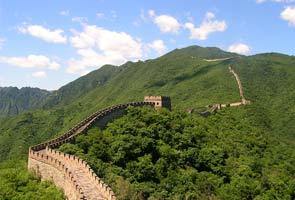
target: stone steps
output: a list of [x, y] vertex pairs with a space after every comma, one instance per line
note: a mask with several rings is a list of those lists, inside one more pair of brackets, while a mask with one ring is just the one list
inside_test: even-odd
[[[79, 166], [69, 160], [59, 160], [61, 161], [63, 165], [65, 165], [75, 178], [76, 181], [77, 179], [77, 183], [82, 189], [83, 193], [87, 200], [106, 200], [103, 197], [100, 193], [99, 187], [94, 183], [89, 175], [85, 170], [86, 169], [81, 166]], [[38, 152], [41, 153], [45, 156], [47, 155], [46, 152], [47, 151], [42, 151]]]

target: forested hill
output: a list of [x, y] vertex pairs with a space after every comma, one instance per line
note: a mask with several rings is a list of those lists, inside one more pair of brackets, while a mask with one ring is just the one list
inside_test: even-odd
[[[238, 73], [243, 85], [246, 98], [252, 101], [251, 107], [256, 115], [258, 125], [268, 127], [272, 133], [293, 136], [295, 128], [294, 103], [295, 57], [275, 53], [250, 56], [241, 56], [223, 51], [217, 48], [203, 48], [196, 45], [182, 49], [177, 49], [157, 59], [135, 62], [129, 62], [119, 67], [107, 65], [76, 80], [49, 95], [45, 99], [41, 98], [42, 110], [24, 113], [18, 116], [0, 120], [0, 156], [1, 160], [26, 154], [27, 147], [62, 133], [91, 113], [103, 107], [129, 101], [141, 101], [145, 95], [166, 95], [172, 98], [173, 109], [184, 110], [188, 108], [197, 107], [215, 103], [228, 103], [240, 100], [238, 87], [234, 77], [227, 69], [230, 64]], [[232, 59], [209, 62], [205, 60], [209, 59], [216, 59], [225, 57]]]
[[[279, 133], [285, 132], [292, 136], [294, 115], [294, 91], [294, 57], [278, 54], [265, 54], [247, 57], [237, 57], [233, 54], [224, 52], [215, 48], [204, 48], [193, 46], [175, 50], [157, 59], [134, 63], [130, 62], [118, 67], [107, 65], [67, 85], [47, 96], [45, 100], [41, 98], [45, 110], [27, 113], [11, 118], [2, 120], [0, 124], [1, 136], [1, 142], [5, 148], [1, 153], [7, 156], [7, 152], [14, 152], [12, 156], [24, 152], [29, 145], [39, 142], [65, 130], [86, 116], [91, 112], [108, 105], [135, 100], [142, 100], [144, 95], [164, 95], [171, 96], [174, 109], [178, 108], [183, 110], [189, 107], [196, 107], [216, 103], [227, 103], [239, 100], [239, 95], [236, 83], [233, 76], [227, 70], [230, 63], [240, 76], [245, 92], [246, 98], [251, 100], [260, 117], [259, 118], [265, 125]], [[235, 57], [229, 60], [210, 62], [205, 61], [204, 59], [224, 58], [222, 57]], [[14, 98], [19, 100], [23, 98]]]
[[267, 53], [231, 60], [235, 69], [240, 76], [241, 81], [243, 85], [245, 94], [253, 102], [253, 109], [257, 116], [257, 124], [269, 128], [274, 134], [288, 135], [294, 138], [295, 134], [295, 80], [295, 56], [291, 56], [275, 53]]
[[[7, 88], [3, 88], [3, 92], [0, 93], [0, 117], [11, 116], [16, 115], [28, 110], [37, 109], [44, 109], [48, 110], [69, 104], [93, 93], [93, 98], [98, 98], [101, 106], [108, 104], [114, 100], [118, 103], [122, 101], [141, 99], [144, 94], [162, 94], [171, 95], [174, 97], [181, 97], [180, 90], [185, 93], [192, 89], [196, 92], [200, 93], [204, 93], [203, 97], [207, 96], [208, 92], [203, 89], [211, 89], [216, 90], [219, 88], [225, 92], [224, 95], [206, 97], [215, 101], [222, 100], [232, 99], [233, 94], [234, 83], [225, 84], [222, 79], [217, 80], [217, 84], [211, 83], [214, 74], [203, 74], [210, 68], [214, 68], [214, 64], [209, 65], [204, 59], [212, 59], [238, 56], [235, 54], [223, 51], [215, 47], [204, 48], [197, 46], [192, 46], [181, 49], [176, 49], [157, 59], [137, 62], [128, 62], [121, 66], [106, 65], [62, 87], [58, 90], [51, 92], [34, 88], [26, 88], [18, 89], [14, 87]], [[221, 66], [222, 69], [213, 69], [212, 72], [216, 74], [220, 73], [221, 71], [226, 72], [226, 64]], [[230, 75], [226, 74], [225, 80], [230, 80]], [[197, 103], [200, 105], [207, 103], [207, 100]], [[191, 84], [195, 84], [193, 88], [188, 87]], [[188, 106], [193, 102], [186, 102]], [[184, 94], [179, 100], [185, 97]], [[200, 76], [201, 80], [197, 80]], [[196, 102], [196, 100], [188, 99]]]
[[16, 115], [21, 113], [27, 110], [36, 108], [40, 106], [51, 92], [47, 92], [49, 91], [38, 89], [40, 88], [34, 88], [26, 87], [19, 89], [15, 87], [0, 87], [0, 117], [3, 117]]
[[[5, 180], [8, 184], [0, 182], [0, 200], [3, 191], [19, 191], [17, 181], [23, 181], [22, 176], [14, 180], [10, 172], [16, 170], [9, 164], [4, 163], [12, 159], [21, 160], [21, 176], [25, 170], [24, 164], [29, 146], [36, 144], [63, 133], [93, 112], [110, 105], [132, 101], [142, 101], [145, 95], [163, 95], [171, 97], [173, 110], [182, 112], [188, 108], [194, 108], [216, 103], [228, 103], [240, 101], [239, 90], [235, 79], [228, 69], [230, 65], [238, 74], [242, 83], [246, 99], [251, 101], [251, 104], [243, 107], [227, 109], [218, 113], [217, 117], [211, 116], [205, 119], [201, 118], [196, 119], [201, 123], [205, 120], [205, 126], [200, 126], [209, 141], [215, 142], [219, 148], [237, 149], [236, 143], [231, 143], [232, 135], [243, 139], [238, 142], [247, 149], [250, 148], [254, 158], [249, 158], [246, 150], [241, 149], [235, 153], [226, 155], [218, 165], [221, 171], [216, 174], [223, 180], [223, 173], [228, 175], [233, 171], [226, 171], [226, 168], [241, 170], [242, 177], [235, 180], [247, 188], [246, 182], [258, 181], [263, 186], [258, 191], [275, 190], [284, 195], [295, 195], [291, 192], [285, 191], [294, 191], [295, 183], [290, 186], [279, 183], [291, 178], [277, 170], [284, 170], [293, 173], [294, 159], [284, 159], [295, 157], [294, 145], [295, 141], [295, 57], [276, 53], [270, 53], [251, 56], [242, 56], [223, 51], [217, 48], [203, 48], [196, 45], [182, 49], [177, 49], [159, 58], [150, 60], [134, 62], [128, 62], [120, 66], [107, 65], [84, 76], [66, 85], [57, 91], [49, 92], [37, 89], [0, 88], [0, 95], [0, 152], [0, 180]], [[203, 158], [211, 158], [216, 152], [205, 150]], [[266, 148], [258, 143], [253, 146], [252, 142], [260, 139], [268, 144]], [[267, 184], [274, 184], [267, 186], [261, 174], [270, 175]], [[221, 189], [224, 183], [231, 183], [229, 178], [218, 183]], [[152, 126], [153, 130], [142, 128], [146, 131], [158, 131], [157, 126]], [[26, 175], [26, 180], [29, 188], [31, 179]], [[189, 123], [191, 119], [188, 114], [184, 123]], [[202, 165], [211, 165], [209, 161], [205, 159]], [[269, 196], [280, 200], [282, 196], [274, 197], [272, 192]], [[200, 188], [209, 188], [205, 183], [200, 185]], [[224, 147], [218, 144], [222, 141], [226, 141]], [[226, 195], [231, 192], [224, 192], [215, 195]], [[251, 160], [260, 159], [258, 165]], [[208, 168], [196, 168], [200, 170], [208, 171]], [[257, 176], [251, 175], [250, 171], [254, 171]], [[244, 177], [244, 173], [249, 176], [251, 180]], [[4, 195], [4, 199], [13, 197]], [[229, 189], [220, 191], [231, 191], [231, 186]], [[264, 169], [260, 166], [270, 166]], [[281, 189], [274, 186], [279, 184]], [[16, 104], [18, 111], [14, 111]], [[237, 169], [233, 166], [241, 166]], [[206, 178], [196, 182], [202, 182]], [[178, 185], [184, 185], [180, 181]], [[271, 165], [267, 162], [271, 161]]]

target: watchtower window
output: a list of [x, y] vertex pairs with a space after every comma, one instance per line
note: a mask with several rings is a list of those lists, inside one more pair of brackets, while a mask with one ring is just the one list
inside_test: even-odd
[[159, 102], [157, 102], [157, 105], [159, 105]]

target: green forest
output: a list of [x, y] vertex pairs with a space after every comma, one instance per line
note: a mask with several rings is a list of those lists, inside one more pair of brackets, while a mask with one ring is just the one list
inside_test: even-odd
[[62, 191], [56, 188], [53, 183], [47, 181], [43, 182], [38, 177], [31, 173], [27, 169], [27, 164], [25, 161], [15, 160], [11, 160], [8, 162], [0, 164], [0, 199], [3, 200], [58, 200], [65, 199]]
[[295, 166], [295, 152], [293, 148], [294, 143], [280, 142], [265, 129], [256, 127], [253, 118], [248, 116], [251, 112], [251, 108], [230, 108], [208, 118], [204, 118], [197, 115], [190, 115], [183, 112], [170, 112], [166, 110], [156, 111], [150, 108], [137, 108], [129, 107], [127, 115], [110, 123], [104, 131], [95, 126], [85, 135], [79, 136], [74, 143], [61, 146], [59, 150], [76, 155], [86, 160], [101, 178], [114, 189], [119, 199], [125, 200], [132, 199], [228, 199], [295, 199], [295, 182], [294, 178]]

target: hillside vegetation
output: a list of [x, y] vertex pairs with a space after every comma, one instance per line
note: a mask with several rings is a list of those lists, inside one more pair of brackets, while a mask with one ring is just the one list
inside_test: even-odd
[[287, 135], [293, 137], [295, 134], [295, 84], [295, 57], [274, 53], [267, 54], [263, 54], [231, 60], [235, 69], [240, 76], [247, 98], [251, 100], [255, 106], [255, 111], [260, 114], [257, 124], [267, 127], [275, 134], [280, 134], [282, 137]]
[[[202, 106], [218, 102], [229, 103], [233, 101], [240, 101], [239, 93], [235, 79], [228, 71], [228, 67], [229, 61], [219, 62], [206, 62], [201, 56], [202, 51], [207, 52], [212, 48], [203, 48], [195, 46], [182, 50], [176, 50], [158, 59], [135, 63], [129, 62], [119, 67], [116, 67], [108, 65], [81, 78], [63, 87], [59, 90], [52, 93], [42, 105], [44, 109], [32, 112], [32, 111], [13, 117], [0, 120], [0, 159], [5, 160], [12, 157], [19, 156], [25, 156], [29, 146], [40, 142], [50, 138], [55, 135], [61, 134], [91, 113], [106, 106], [132, 101], [142, 101], [145, 95], [165, 95], [171, 97], [174, 109], [185, 109], [189, 107]], [[213, 48], [213, 53], [208, 58], [215, 57], [227, 56], [232, 54]]]
[[0, 163], [0, 199], [3, 200], [60, 200], [65, 199], [62, 192], [55, 187], [53, 183], [47, 181], [45, 182], [41, 182], [40, 178], [39, 178], [32, 174], [28, 172], [26, 166], [26, 161], [21, 161], [14, 160], [4, 163]]
[[193, 116], [180, 112], [156, 111], [150, 108], [130, 108], [128, 114], [108, 125], [106, 129], [102, 131], [95, 127], [88, 131], [87, 135], [78, 137], [73, 144], [66, 144], [60, 147], [62, 151], [76, 155], [88, 161], [99, 176], [103, 178], [115, 191], [119, 199], [202, 199], [291, 199], [295, 197], [295, 181], [293, 177], [295, 172], [295, 152], [290, 144], [281, 144], [264, 129], [256, 127], [249, 114], [256, 115], [255, 113], [251, 113], [251, 109], [245, 108], [229, 108], [220, 112], [214, 116], [205, 119], [197, 115]]
[[[254, 183], [258, 188], [255, 194], [251, 193], [251, 197], [266, 199], [270, 196], [281, 199], [293, 199], [293, 180], [289, 180], [293, 172], [293, 164], [291, 160], [295, 151], [290, 146], [294, 145], [295, 121], [295, 57], [274, 53], [263, 54], [247, 57], [225, 52], [217, 48], [205, 48], [194, 46], [175, 50], [157, 59], [135, 62], [129, 62], [119, 67], [107, 65], [80, 78], [57, 90], [44, 95], [34, 102], [31, 107], [23, 108], [24, 113], [14, 116], [0, 118], [0, 162], [7, 162], [12, 159], [26, 160], [29, 146], [34, 145], [60, 134], [66, 131], [91, 113], [107, 106], [132, 101], [142, 101], [145, 95], [163, 95], [171, 97], [173, 108], [177, 112], [170, 115], [166, 113], [156, 114], [149, 111], [143, 111], [155, 116], [154, 120], [159, 120], [159, 126], [165, 128], [164, 132], [169, 132], [169, 127], [164, 126], [166, 122], [161, 121], [164, 117], [175, 119], [180, 116], [179, 123], [184, 127], [189, 126], [185, 120], [196, 122], [204, 133], [205, 143], [209, 147], [216, 148], [228, 157], [221, 158], [222, 162], [233, 160], [232, 166], [241, 166], [241, 171], [251, 169], [251, 173], [247, 175], [243, 174], [241, 179], [237, 179], [248, 189], [247, 183]], [[159, 177], [156, 173], [153, 180], [140, 180], [127, 173], [129, 169], [116, 164], [111, 166], [112, 160], [102, 160], [103, 164], [103, 169], [96, 168], [99, 175], [103, 175], [108, 171], [112, 172], [105, 179], [120, 192], [120, 188], [115, 181], [120, 179], [124, 187], [128, 185], [131, 191], [130, 195], [139, 195], [140, 191], [144, 191], [144, 195], [153, 197], [169, 195], [169, 192], [182, 194], [183, 188], [179, 191], [174, 188], [168, 187], [171, 176]], [[208, 196], [226, 198], [226, 193], [220, 191], [230, 191], [235, 183], [228, 180], [236, 178], [232, 174], [241, 172], [232, 171], [234, 167], [229, 167], [227, 163], [220, 164], [213, 162], [212, 166], [219, 166], [218, 172], [208, 167], [200, 168], [193, 163], [182, 164], [175, 160], [171, 164], [176, 175], [182, 174], [185, 178], [191, 169], [192, 176], [197, 178], [190, 182], [196, 184], [211, 178], [201, 178], [199, 174], [204, 171], [205, 177], [210, 176], [217, 183]], [[190, 108], [208, 105], [215, 103], [227, 103], [240, 101], [239, 91], [234, 77], [227, 71], [230, 64], [239, 75], [244, 89], [244, 96], [251, 101], [251, 105], [241, 108], [231, 108], [216, 115], [205, 119], [194, 116], [187, 116], [178, 112]], [[93, 138], [98, 137], [98, 133], [107, 138], [105, 143], [109, 145], [118, 140], [109, 127], [106, 132], [93, 129]], [[197, 187], [196, 191], [190, 190], [192, 197], [198, 196], [207, 188], [211, 188], [212, 183], [207, 187], [205, 183]], [[83, 148], [80, 154], [88, 158], [93, 166], [97, 165], [88, 154], [88, 150]], [[165, 143], [181, 155], [185, 149], [181, 150], [173, 143]], [[132, 162], [136, 169], [141, 153], [137, 158], [127, 159], [125, 164]], [[148, 181], [157, 186], [162, 193], [155, 188], [151, 191], [146, 191]], [[204, 60], [215, 58], [234, 57], [227, 60], [210, 62]], [[212, 157], [216, 152], [204, 151], [204, 157]], [[236, 149], [235, 145], [239, 146], [237, 155], [228, 152]], [[140, 127], [133, 127], [139, 130], [133, 135], [137, 138], [141, 131]], [[238, 199], [248, 192], [231, 197]], [[266, 146], [260, 146], [259, 141], [264, 141]], [[159, 138], [149, 138], [157, 143]], [[196, 147], [200, 152], [204, 146]], [[257, 146], [257, 152], [250, 149]], [[234, 140], [243, 139], [236, 144]], [[122, 174], [122, 170], [127, 170], [126, 174]], [[121, 120], [132, 119], [130, 116]], [[114, 128], [120, 120], [113, 124]], [[146, 123], [147, 127], [154, 123]], [[274, 191], [282, 191], [280, 195]], [[75, 148], [81, 148], [78, 143]], [[267, 172], [272, 177], [266, 177]], [[108, 152], [107, 156], [114, 156]], [[123, 123], [120, 128], [124, 130]], [[7, 99], [7, 94], [2, 97]], [[248, 155], [249, 151], [254, 155]], [[189, 131], [187, 137], [191, 136]], [[94, 144], [90, 146], [100, 146]], [[181, 185], [181, 181], [176, 185]]]

